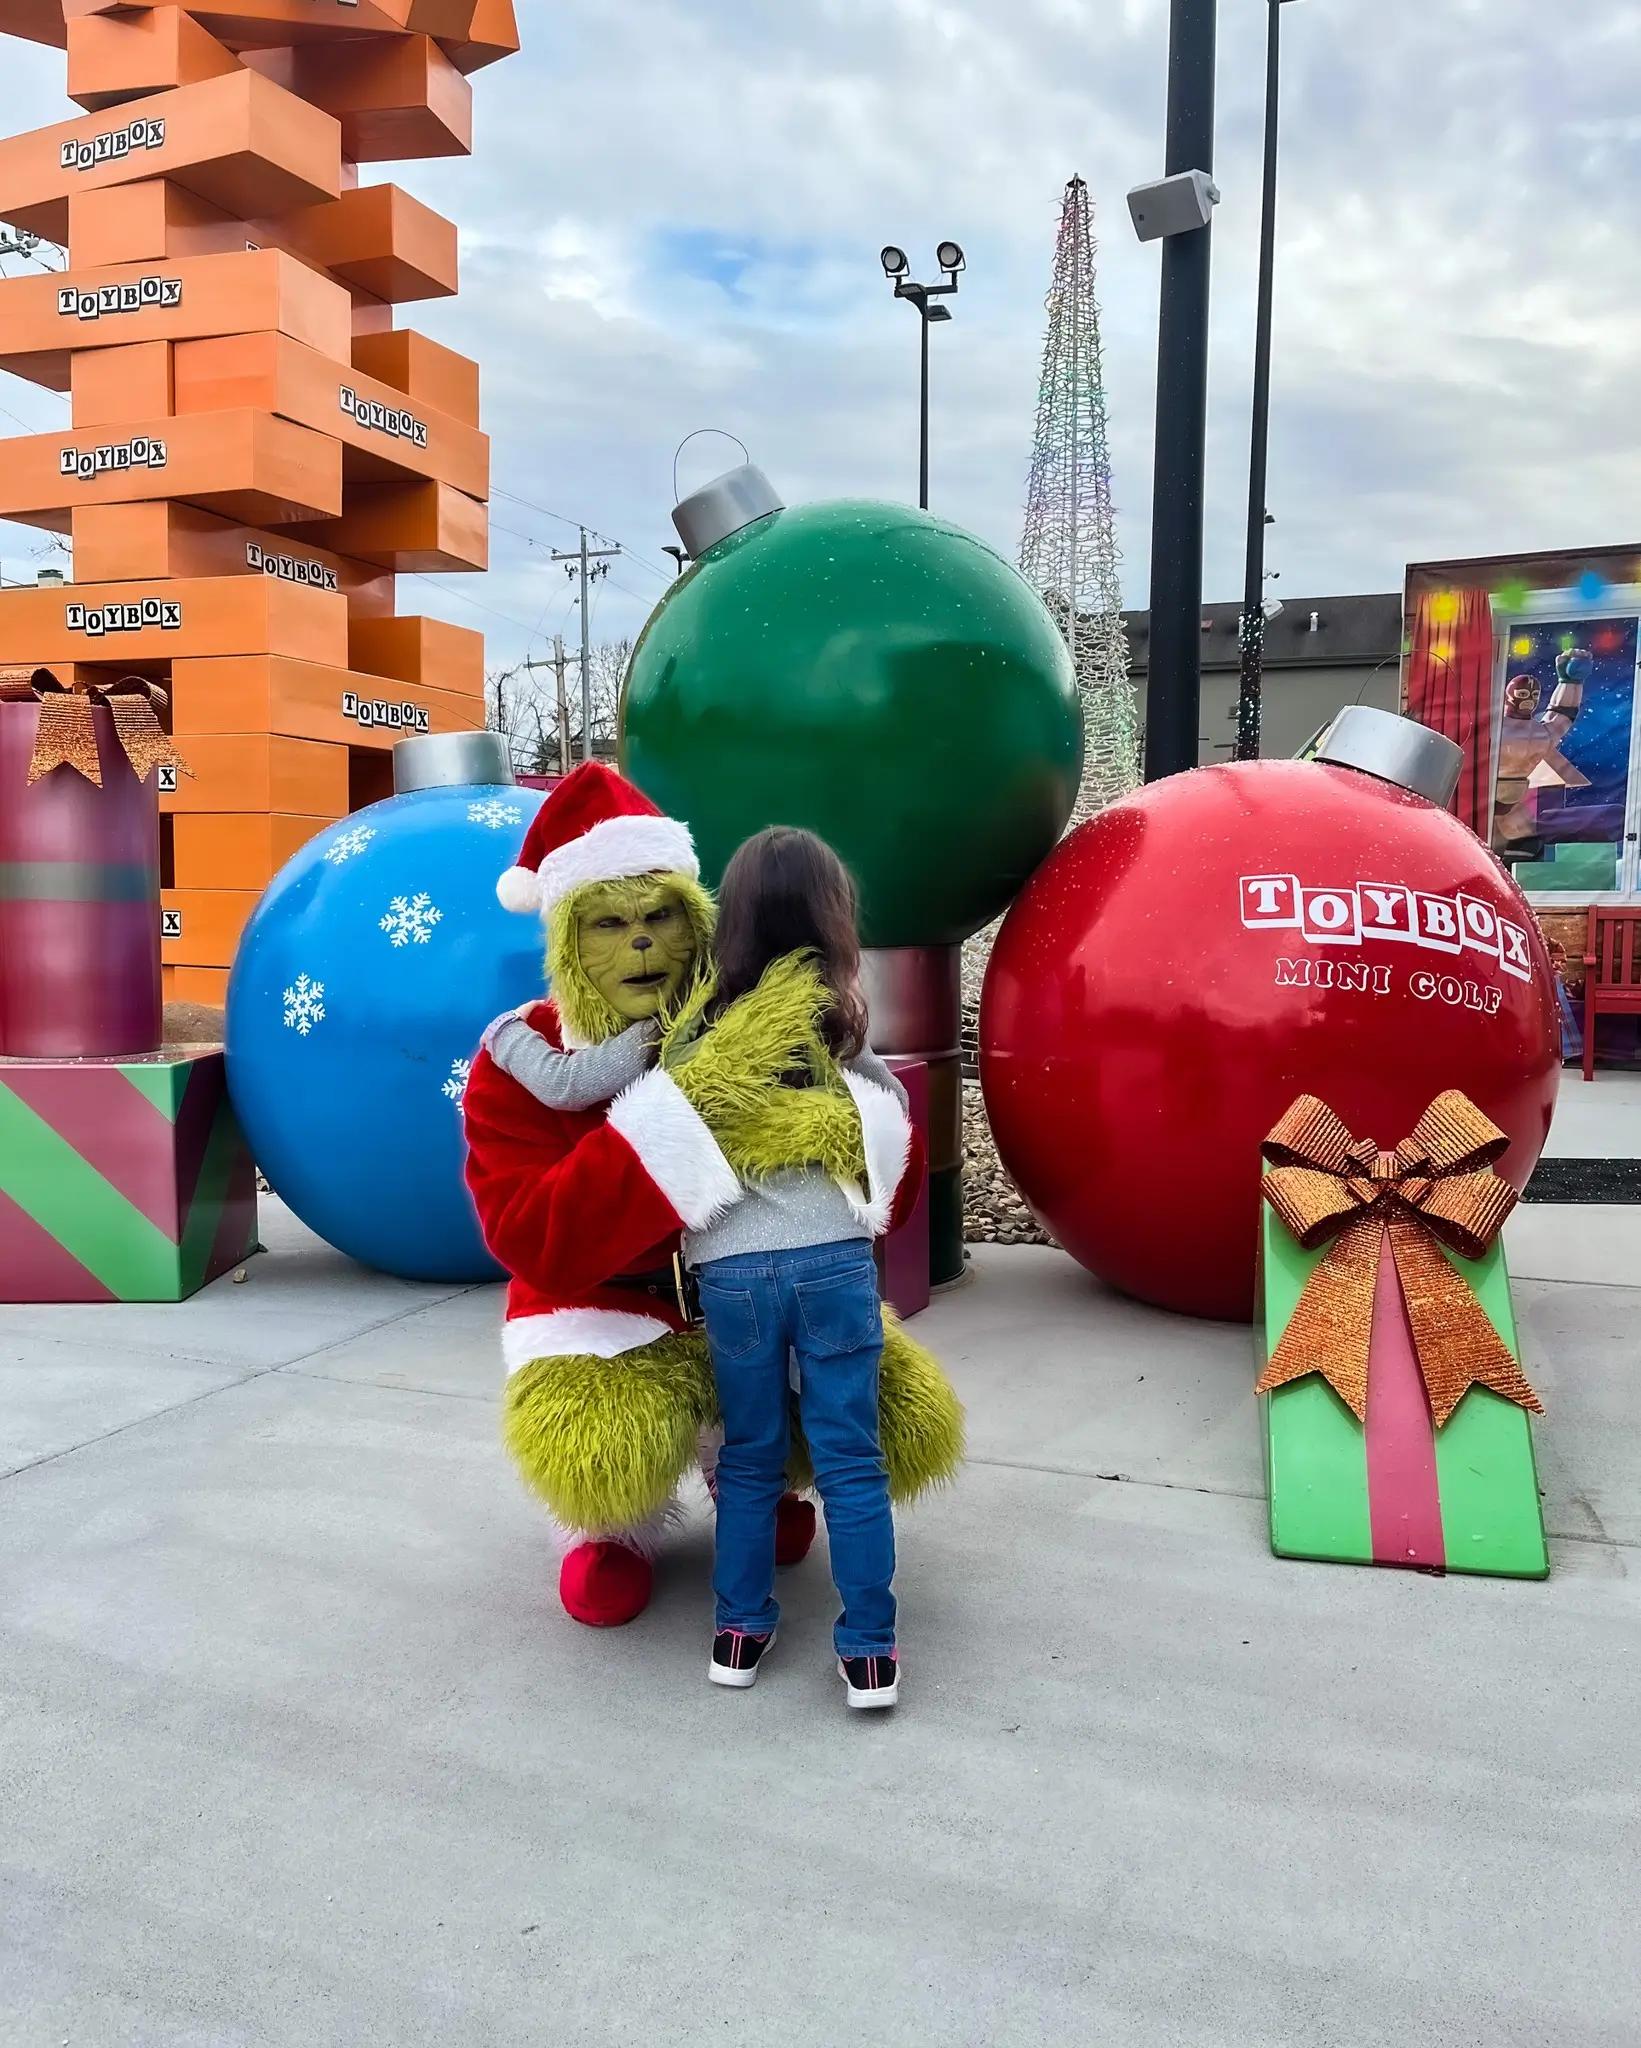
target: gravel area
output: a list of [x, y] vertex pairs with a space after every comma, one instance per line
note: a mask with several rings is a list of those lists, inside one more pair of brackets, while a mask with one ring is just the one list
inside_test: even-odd
[[1040, 1228], [1000, 1162], [987, 1121], [979, 1083], [971, 1080], [964, 1083], [963, 1100], [964, 1169], [964, 1234], [966, 1242], [982, 1243], [1050, 1245], [1055, 1241]]

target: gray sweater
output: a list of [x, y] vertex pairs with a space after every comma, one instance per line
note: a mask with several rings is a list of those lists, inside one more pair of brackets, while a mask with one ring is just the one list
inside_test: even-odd
[[[691, 1269], [724, 1257], [869, 1239], [870, 1233], [833, 1180], [817, 1168], [786, 1169], [758, 1182], [743, 1182], [741, 1199], [704, 1230], [685, 1232], [682, 1252]], [[544, 1105], [558, 1110], [582, 1110], [612, 1099], [649, 1069], [659, 1031], [653, 1022], [637, 1024], [617, 1036], [585, 1048], [558, 1052], [517, 1013], [509, 1013], [489, 1026], [482, 1043], [497, 1065]], [[908, 1100], [903, 1085], [870, 1048], [846, 1065], [851, 1074], [892, 1092], [904, 1109]]]

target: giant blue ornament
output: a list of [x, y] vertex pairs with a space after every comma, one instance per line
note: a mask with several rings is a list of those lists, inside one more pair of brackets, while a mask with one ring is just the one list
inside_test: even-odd
[[245, 929], [226, 1002], [230, 1093], [254, 1157], [275, 1192], [320, 1237], [360, 1262], [404, 1278], [472, 1282], [501, 1276], [484, 1246], [463, 1181], [462, 1094], [480, 1035], [492, 1018], [542, 992], [542, 935], [538, 922], [503, 911], [494, 894], [498, 875], [513, 862], [543, 795], [524, 787], [469, 783], [400, 794], [352, 815], [305, 846], [273, 880]]

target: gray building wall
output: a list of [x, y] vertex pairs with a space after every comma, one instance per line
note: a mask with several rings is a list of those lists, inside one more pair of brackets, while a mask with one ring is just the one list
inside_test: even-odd
[[[1392, 711], [1399, 709], [1402, 608], [1400, 593], [1286, 600], [1282, 612], [1267, 624], [1262, 707], [1261, 751], [1266, 757], [1290, 758], [1345, 705], [1361, 701]], [[1203, 665], [1198, 760], [1204, 764], [1232, 758], [1240, 663], [1238, 636], [1239, 604], [1216, 604], [1203, 607]], [[1143, 725], [1147, 680], [1148, 614], [1125, 614]]]

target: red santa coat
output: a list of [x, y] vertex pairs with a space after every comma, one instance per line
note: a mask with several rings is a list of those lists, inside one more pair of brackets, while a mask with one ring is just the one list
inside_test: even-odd
[[[672, 1261], [684, 1229], [702, 1229], [740, 1198], [740, 1184], [707, 1126], [669, 1075], [654, 1068], [610, 1103], [582, 1111], [557, 1111], [541, 1104], [481, 1051], [473, 1065], [463, 1103], [468, 1150], [466, 1176], [488, 1248], [511, 1275], [502, 1345], [509, 1373], [542, 1356], [581, 1354], [610, 1358], [685, 1327], [677, 1303], [618, 1285], [620, 1276], [650, 1273]], [[923, 1149], [896, 1097], [852, 1075], [849, 1086], [862, 1118], [868, 1167], [868, 1189], [849, 1191], [852, 1206], [872, 1236], [896, 1226], [914, 1205], [923, 1174]], [[548, 999], [535, 1006], [525, 1020], [557, 1050], [564, 1047], [556, 1006]]]

